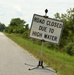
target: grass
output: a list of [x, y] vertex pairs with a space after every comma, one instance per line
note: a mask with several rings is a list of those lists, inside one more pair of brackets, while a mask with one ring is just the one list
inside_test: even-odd
[[[69, 56], [69, 55], [58, 52], [57, 52], [54, 50], [50, 50], [44, 47], [43, 48], [43, 61], [49, 66], [56, 70], [58, 75], [74, 75], [74, 56]], [[18, 35], [13, 34], [9, 34], [5, 33], [5, 35], [12, 39], [14, 41], [19, 45], [23, 47], [23, 48], [27, 50], [31, 53], [37, 58], [39, 59], [40, 54], [41, 46], [37, 45], [30, 41], [23, 38]]]

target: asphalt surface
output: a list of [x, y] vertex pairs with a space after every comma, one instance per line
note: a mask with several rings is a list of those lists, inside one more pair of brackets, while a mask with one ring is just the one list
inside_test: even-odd
[[[18, 45], [11, 40], [2, 33], [0, 31], [0, 75], [57, 75], [53, 69], [49, 68], [48, 67], [49, 70], [42, 69], [40, 66], [38, 69], [31, 70], [27, 70], [30, 68], [36, 67], [38, 63], [38, 61], [33, 55], [29, 53]], [[25, 63], [29, 64], [31, 65], [25, 65]]]

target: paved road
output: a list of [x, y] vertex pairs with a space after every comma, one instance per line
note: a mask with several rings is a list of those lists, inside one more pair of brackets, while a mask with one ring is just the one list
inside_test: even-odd
[[34, 65], [37, 65], [38, 64], [38, 60], [32, 56], [32, 55], [22, 48], [8, 38], [2, 33], [0, 31], [0, 75], [56, 75], [55, 71], [54, 73], [53, 70], [49, 68], [50, 70], [50, 71], [42, 69], [42, 68], [37, 69], [29, 71], [28, 69], [33, 67], [31, 66], [23, 64], [26, 63]]

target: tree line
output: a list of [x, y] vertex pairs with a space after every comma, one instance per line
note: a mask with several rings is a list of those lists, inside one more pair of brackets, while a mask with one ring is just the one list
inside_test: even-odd
[[[50, 49], [62, 52], [64, 52], [70, 55], [74, 55], [74, 8], [69, 8], [71, 9], [68, 9], [66, 13], [62, 14], [64, 13], [61, 14], [57, 12], [58, 13], [54, 14], [55, 19], [59, 20], [64, 22], [64, 27], [62, 37], [60, 41], [60, 45], [57, 46], [57, 45], [46, 42], [44, 43], [45, 47], [49, 48]], [[8, 27], [4, 27], [6, 26], [2, 23], [0, 23], [0, 31], [4, 31], [11, 34], [12, 33], [20, 34], [22, 37], [34, 43], [41, 45], [41, 41], [34, 39], [29, 38], [29, 34], [30, 30], [29, 28], [29, 24], [25, 23], [27, 22], [19, 18], [13, 18], [13, 20], [12, 18]]]
[[5, 29], [5, 24], [4, 24], [0, 22], [0, 31], [4, 31]]

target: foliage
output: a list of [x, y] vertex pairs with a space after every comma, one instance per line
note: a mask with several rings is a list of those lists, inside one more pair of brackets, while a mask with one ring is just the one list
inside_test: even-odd
[[67, 44], [64, 48], [64, 52], [65, 51], [70, 55], [74, 55], [74, 42], [72, 43]]
[[[6, 28], [6, 32], [11, 33], [21, 33], [22, 34], [25, 30], [24, 26], [25, 28], [26, 25], [25, 24], [26, 22], [25, 21], [20, 19], [21, 18], [13, 18], [10, 22], [9, 26]], [[27, 25], [27, 30], [28, 28], [28, 23]]]
[[[71, 54], [71, 52], [73, 52], [73, 51], [68, 51], [68, 50], [66, 50], [67, 48], [70, 48], [72, 46], [73, 49], [73, 45], [69, 45], [72, 44], [72, 42], [74, 42], [74, 8], [71, 8], [67, 10], [67, 13], [66, 14], [62, 14], [61, 15], [58, 13], [55, 14], [55, 18], [64, 22], [64, 29], [63, 29], [63, 34], [62, 35], [60, 46], [58, 47], [63, 48], [62, 51], [64, 51], [65, 50], [65, 52], [68, 51], [67, 53], [71, 55], [74, 55], [73, 53]], [[64, 46], [66, 49], [64, 49]], [[65, 47], [66, 46], [66, 47]], [[63, 49], [64, 49], [64, 50]]]
[[25, 31], [22, 35], [23, 38], [28, 39], [29, 37], [29, 29]]
[[4, 31], [5, 27], [5, 25], [4, 24], [0, 22], [0, 31]]

